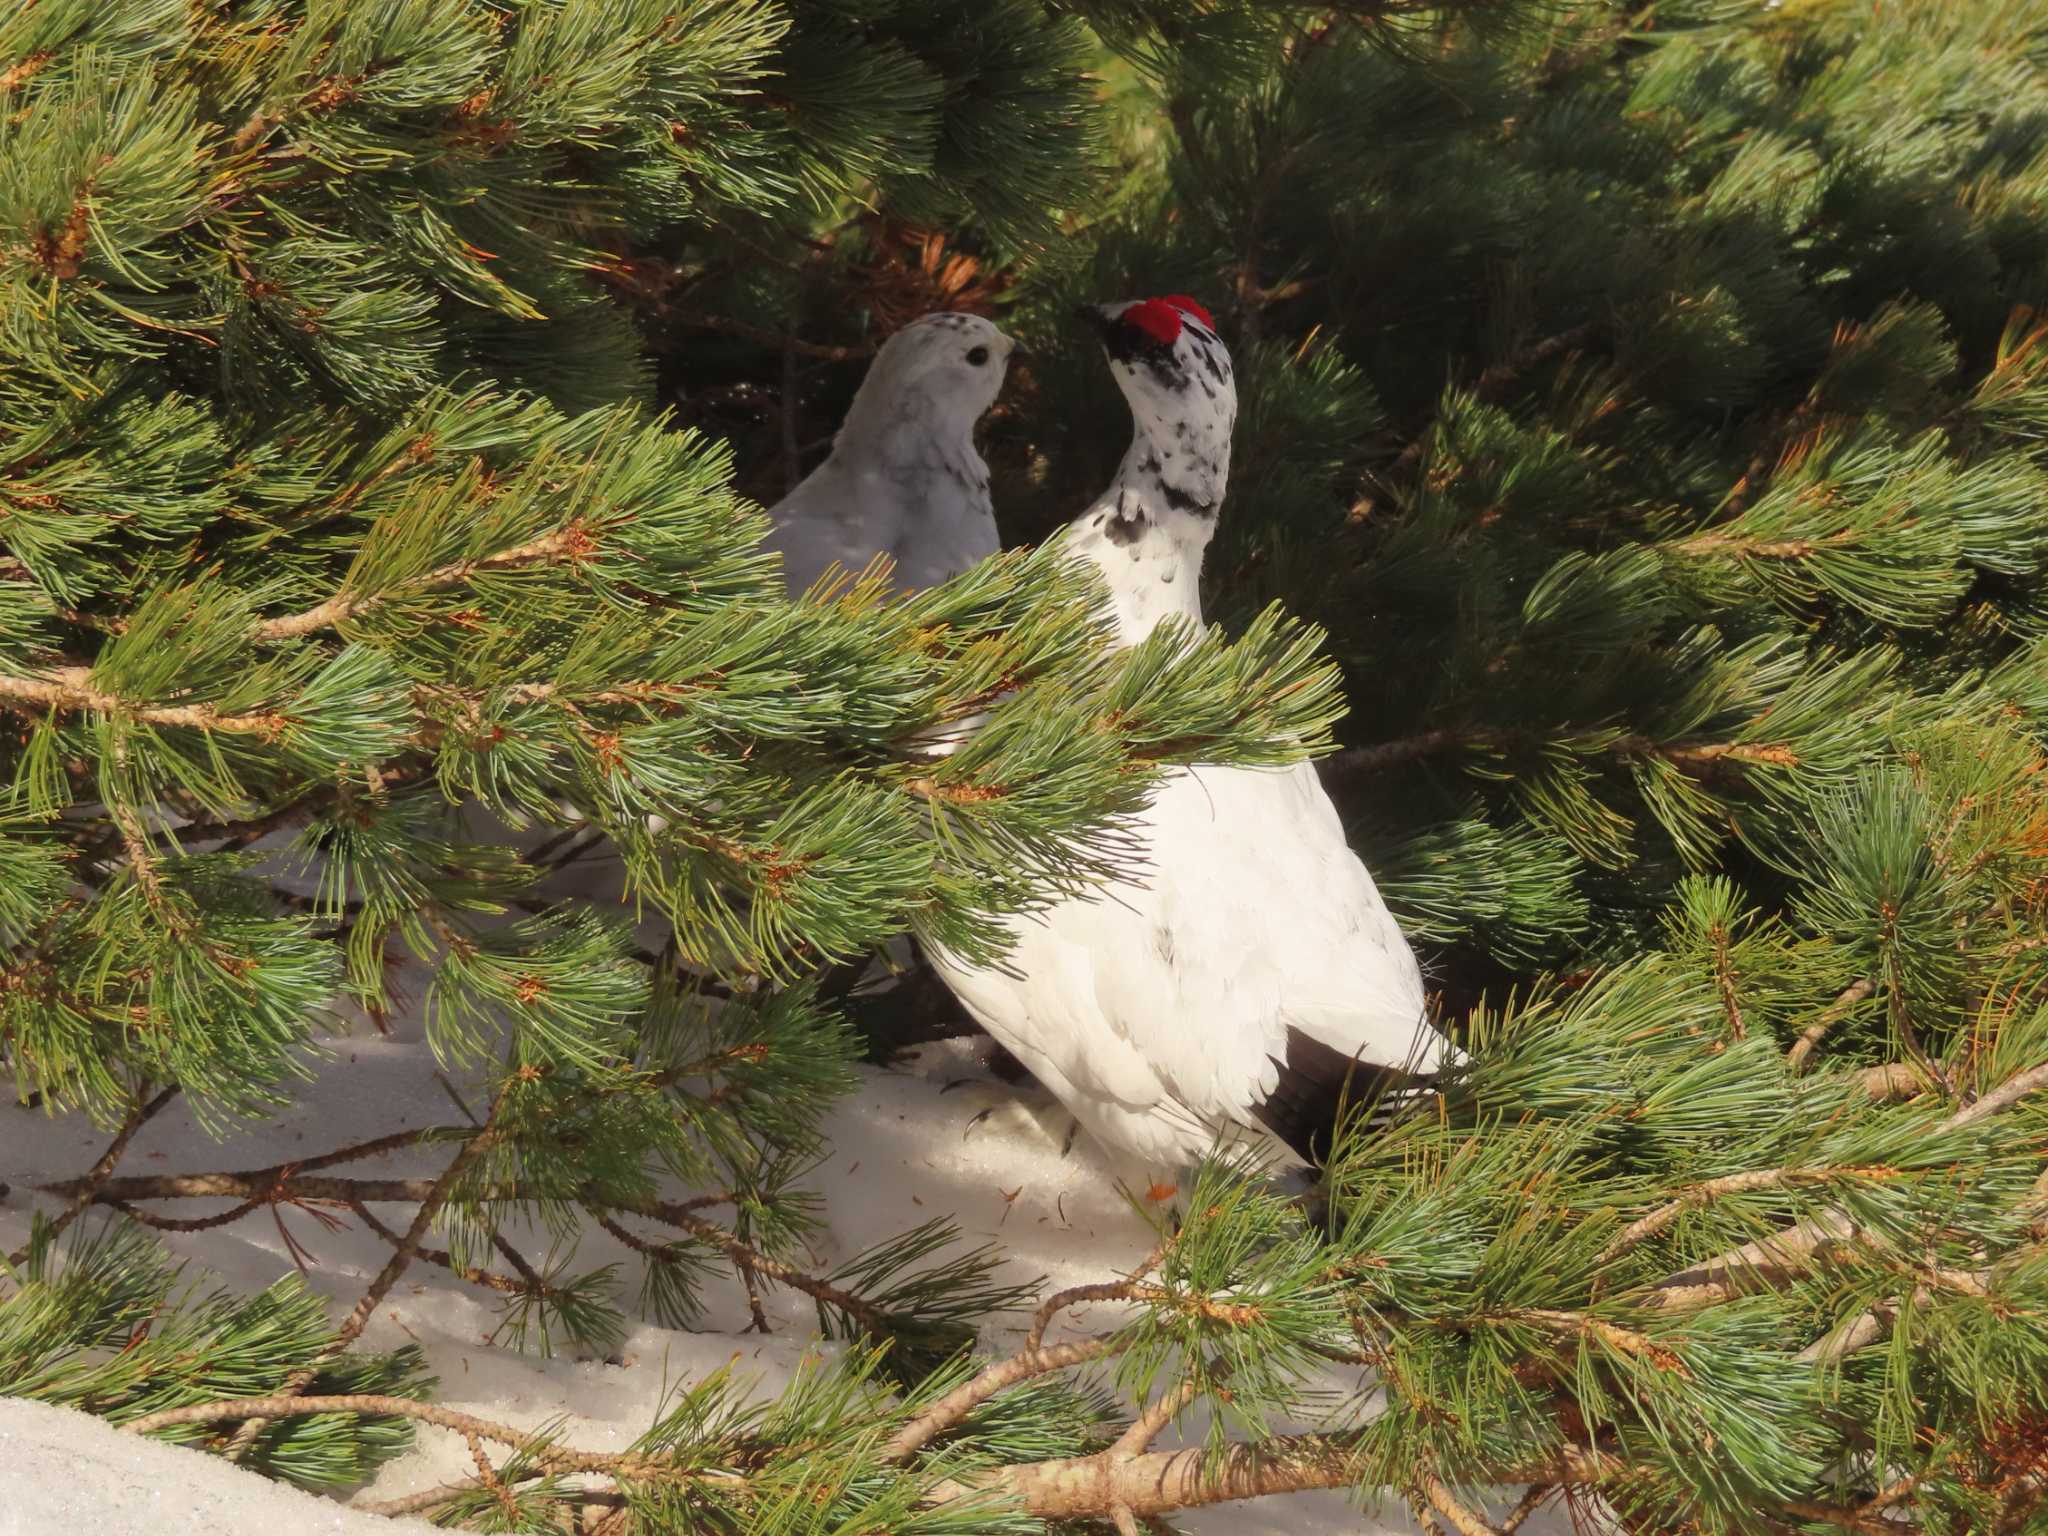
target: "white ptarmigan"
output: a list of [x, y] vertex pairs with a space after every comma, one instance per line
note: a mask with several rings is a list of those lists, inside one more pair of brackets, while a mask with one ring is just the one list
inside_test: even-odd
[[1015, 342], [987, 319], [963, 312], [927, 314], [894, 334], [879, 350], [849, 408], [829, 456], [769, 513], [775, 525], [764, 546], [782, 553], [788, 591], [802, 593], [834, 562], [857, 574], [880, 552], [892, 556], [896, 585], [912, 590], [938, 584], [999, 550], [989, 493], [987, 467], [973, 445], [974, 428], [1001, 388]]
[[[1054, 1093], [1118, 1164], [1146, 1169], [1154, 1198], [1166, 1198], [1181, 1173], [1221, 1139], [1259, 1142], [1282, 1163], [1319, 1161], [1340, 1103], [1416, 1087], [1441, 1066], [1450, 1048], [1427, 1021], [1419, 963], [1345, 835], [1312, 764], [1272, 770], [1201, 766], [1170, 776], [1136, 826], [1145, 858], [1113, 886], [1012, 922], [1016, 943], [1003, 969], [974, 968], [934, 946], [930, 959], [969, 1013]], [[1184, 295], [1088, 309], [1134, 417], [1134, 439], [1110, 488], [1067, 529], [1066, 546], [1101, 568], [1124, 645], [1139, 641], [1170, 613], [1200, 622], [1199, 573], [1225, 491], [1237, 403], [1230, 360], [1206, 310]]]

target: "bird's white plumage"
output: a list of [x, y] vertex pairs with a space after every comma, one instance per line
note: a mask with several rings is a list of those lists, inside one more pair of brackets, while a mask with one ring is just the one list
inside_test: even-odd
[[986, 466], [973, 445], [974, 427], [1001, 387], [1014, 342], [989, 321], [963, 312], [928, 315], [890, 336], [870, 366], [827, 459], [769, 512], [774, 526], [765, 546], [782, 554], [788, 589], [800, 593], [835, 563], [857, 573], [879, 553], [892, 557], [896, 583], [910, 590], [940, 583], [999, 549], [989, 494]]
[[[1313, 768], [1305, 763], [1277, 771], [1204, 766], [1172, 775], [1136, 828], [1146, 859], [1110, 888], [1013, 921], [1016, 946], [1002, 969], [977, 969], [934, 947], [932, 962], [972, 1015], [1056, 1094], [1099, 1142], [1153, 1171], [1176, 1172], [1221, 1139], [1249, 1139], [1287, 1160], [1304, 1072], [1334, 1094], [1351, 1062], [1362, 1084], [1378, 1069], [1425, 1076], [1441, 1065], [1447, 1046], [1425, 1020], [1424, 986], [1416, 959], [1359, 858]], [[1143, 637], [1169, 612], [1199, 618], [1199, 571], [1227, 476], [1236, 395], [1220, 340], [1191, 316], [1172, 347], [1118, 328], [1122, 306], [1104, 306], [1106, 344], [1138, 425], [1133, 445], [1112, 487], [1069, 528], [1069, 546], [1102, 567], [1125, 644]]]
[[1221, 1131], [1269, 1135], [1257, 1109], [1277, 1090], [1291, 1025], [1364, 1064], [1435, 1066], [1419, 967], [1366, 870], [1346, 845], [1336, 813], [1308, 764], [1278, 771], [1205, 766], [1176, 775], [1164, 785], [1143, 820], [1152, 863], [1090, 900], [1066, 902], [1040, 917], [1018, 920], [1009, 971], [964, 968], [942, 953], [934, 961], [968, 1011], [1058, 1096], [1097, 1139], [1158, 1169], [1177, 1169], [1204, 1154]]

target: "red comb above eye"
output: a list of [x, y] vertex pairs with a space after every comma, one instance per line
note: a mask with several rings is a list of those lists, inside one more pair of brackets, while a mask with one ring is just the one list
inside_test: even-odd
[[1214, 330], [1214, 320], [1209, 310], [1193, 298], [1182, 294], [1163, 295], [1157, 302], [1161, 302], [1197, 319], [1206, 327]]
[[1148, 299], [1129, 305], [1119, 317], [1122, 323], [1136, 328], [1161, 345], [1170, 346], [1176, 342], [1182, 329], [1181, 313], [1172, 303], [1159, 299]]

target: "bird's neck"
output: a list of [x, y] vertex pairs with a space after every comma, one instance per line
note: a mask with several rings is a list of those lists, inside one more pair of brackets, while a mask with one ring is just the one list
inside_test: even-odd
[[1144, 639], [1167, 616], [1177, 614], [1201, 622], [1200, 577], [1204, 552], [1214, 533], [1227, 479], [1227, 441], [1219, 447], [1169, 433], [1164, 437], [1141, 429], [1106, 492], [1070, 526], [1071, 547], [1097, 564], [1109, 588], [1122, 643], [1132, 645]]
[[919, 392], [885, 395], [863, 388], [856, 396], [834, 441], [833, 456], [851, 469], [880, 474], [914, 484], [927, 475], [933, 485], [951, 481], [986, 499], [988, 468], [973, 444], [972, 422], [956, 423], [943, 403]]

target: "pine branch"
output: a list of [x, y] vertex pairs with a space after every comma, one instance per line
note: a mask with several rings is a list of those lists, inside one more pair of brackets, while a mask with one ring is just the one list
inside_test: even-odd
[[1863, 1069], [1856, 1075], [1872, 1100], [1879, 1102], [1909, 1099], [1935, 1088], [1917, 1066], [1906, 1062], [1890, 1062]]
[[43, 712], [93, 712], [149, 724], [253, 736], [267, 743], [280, 739], [292, 724], [289, 718], [271, 711], [228, 715], [209, 705], [140, 705], [103, 691], [90, 684], [91, 668], [71, 665], [34, 678], [0, 674], [0, 699]]
[[[1170, 1390], [1162, 1394], [1140, 1414], [1110, 1447], [1110, 1454], [1128, 1459], [1148, 1450], [1154, 1441], [1201, 1394], [1202, 1386], [1192, 1372]], [[1227, 1372], [1219, 1367], [1211, 1379], [1219, 1379]]]
[[[886, 1339], [894, 1334], [883, 1311], [864, 1298], [772, 1258], [743, 1242], [732, 1232], [675, 1205], [650, 1205], [632, 1209], [637, 1214], [652, 1216], [678, 1228], [724, 1254], [739, 1269], [763, 1275], [847, 1314], [875, 1337]], [[630, 1244], [643, 1252], [649, 1251], [636, 1242]], [[620, 1228], [608, 1228], [616, 1237]], [[765, 1323], [756, 1306], [757, 1319]]]
[[1471, 738], [1463, 731], [1451, 728], [1437, 728], [1414, 736], [1372, 745], [1344, 749], [1323, 759], [1322, 769], [1327, 780], [1341, 781], [1432, 755], [1462, 744]]
[[[338, 785], [321, 785], [301, 791], [281, 805], [249, 818], [192, 820], [169, 829], [180, 843], [215, 842], [217, 851], [243, 849], [282, 828], [316, 817], [338, 802], [343, 792]], [[430, 764], [416, 760], [367, 769], [352, 782], [351, 788], [373, 793], [416, 781], [428, 773]]]
[[[1541, 745], [1526, 733], [1476, 728], [1436, 728], [1407, 738], [1339, 751], [1322, 760], [1327, 781], [1342, 785], [1352, 777], [1381, 770], [1458, 747], [1506, 750]], [[1706, 777], [1723, 763], [1799, 767], [1800, 757], [1788, 744], [1731, 742], [1661, 743], [1640, 734], [1626, 734], [1609, 741], [1604, 750], [1618, 757], [1657, 757], [1697, 777]]]
[[[1470, 387], [1472, 394], [1481, 401], [1496, 402], [1506, 394], [1522, 376], [1566, 353], [1582, 346], [1596, 334], [1598, 327], [1589, 322], [1532, 342], [1485, 368]], [[1428, 449], [1429, 427], [1407, 443], [1379, 475], [1389, 482], [1413, 470]], [[1370, 514], [1371, 503], [1363, 498], [1350, 509], [1350, 519], [1356, 523]]]
[[[1119, 1459], [1105, 1453], [990, 1469], [935, 1486], [928, 1501], [943, 1504], [977, 1493], [996, 1492], [1017, 1500], [1029, 1514], [1041, 1519], [1086, 1519], [1121, 1505], [1139, 1518], [1276, 1494], [1355, 1486], [1357, 1436], [1348, 1434], [1298, 1434], [1252, 1443], [1234, 1442], [1217, 1453], [1200, 1447]], [[1499, 1469], [1498, 1482], [1565, 1482], [1588, 1486], [1624, 1477], [1629, 1465], [1606, 1453], [1583, 1447], [1564, 1447], [1545, 1465]]]
[[[414, 1254], [415, 1259], [444, 1268], [467, 1282], [505, 1294], [545, 1297], [559, 1294], [536, 1273], [526, 1271], [516, 1277], [457, 1263], [447, 1251], [420, 1247]], [[404, 1238], [374, 1215], [365, 1204], [356, 1201], [350, 1208], [366, 1227], [396, 1249], [402, 1247]]]
[[[437, 1180], [420, 1178], [367, 1179], [294, 1174], [291, 1168], [316, 1166], [313, 1161], [247, 1173], [223, 1172], [181, 1175], [135, 1176], [109, 1180], [94, 1196], [94, 1203], [110, 1205], [145, 1200], [222, 1198], [284, 1203], [320, 1200], [345, 1204], [357, 1202], [417, 1204], [431, 1198]], [[679, 1213], [731, 1200], [729, 1194], [699, 1196], [684, 1202], [647, 1201], [617, 1209], [680, 1226]], [[514, 1203], [556, 1196], [557, 1190], [543, 1194], [515, 1182], [486, 1184], [464, 1196], [478, 1204]], [[467, 1129], [443, 1127], [417, 1132], [403, 1132], [363, 1146], [383, 1151], [434, 1136], [460, 1137]], [[37, 1186], [41, 1192], [63, 1196], [76, 1195], [88, 1181], [76, 1178]], [[373, 1152], [353, 1148], [317, 1161], [328, 1164], [345, 1156], [373, 1156]], [[594, 1188], [579, 1191], [577, 1197], [596, 1202], [613, 1198]]]
[[892, 1437], [880, 1454], [884, 1464], [904, 1461], [940, 1434], [956, 1426], [984, 1402], [1015, 1385], [1046, 1374], [1120, 1353], [1127, 1343], [1109, 1335], [1047, 1347], [1043, 1338], [1059, 1312], [1091, 1300], [1136, 1300], [1140, 1280], [1163, 1261], [1169, 1246], [1161, 1243], [1125, 1280], [1066, 1288], [1050, 1296], [1036, 1309], [1021, 1350], [1007, 1359], [991, 1365], [917, 1414]]
[[1682, 1360], [1676, 1353], [1642, 1333], [1583, 1313], [1553, 1309], [1531, 1309], [1523, 1308], [1500, 1314], [1500, 1320], [1525, 1322], [1555, 1332], [1586, 1338], [1595, 1338], [1620, 1353], [1644, 1360], [1660, 1370], [1684, 1376], [1688, 1374]]
[[[1898, 1309], [1895, 1305], [1885, 1304], [1870, 1309], [1854, 1318], [1846, 1327], [1831, 1332], [1802, 1350], [1796, 1358], [1802, 1362], [1826, 1364], [1840, 1360], [1882, 1339], [1889, 1333]], [[1913, 1290], [1913, 1305], [1925, 1305], [1934, 1294], [1931, 1287], [1921, 1286]]]
[[1632, 1246], [1662, 1231], [1686, 1211], [1695, 1209], [1725, 1195], [1811, 1183], [1827, 1183], [1859, 1178], [1878, 1180], [1898, 1177], [1898, 1170], [1886, 1167], [1858, 1168], [1828, 1167], [1755, 1170], [1708, 1180], [1693, 1186], [1630, 1225], [1601, 1252], [1595, 1262], [1603, 1267]]
[[331, 786], [321, 786], [296, 795], [284, 804], [258, 816], [233, 820], [194, 821], [169, 829], [180, 843], [216, 842], [220, 852], [245, 848], [284, 827], [311, 817], [339, 793]]
[[[401, 585], [397, 592], [408, 593], [435, 591], [463, 584], [477, 574], [558, 562], [573, 565], [589, 559], [596, 549], [598, 530], [578, 519], [559, 529], [493, 555], [449, 563]], [[296, 638], [338, 625], [391, 599], [399, 593], [353, 593], [344, 590], [307, 610], [265, 621], [253, 629], [252, 638], [263, 643]]]
[[1463, 1536], [1502, 1536], [1501, 1531], [1488, 1523], [1457, 1499], [1453, 1492], [1436, 1477], [1425, 1475], [1421, 1484], [1423, 1492], [1430, 1502], [1452, 1525]]
[[478, 1157], [503, 1136], [498, 1123], [517, 1077], [502, 1085], [477, 1132], [467, 1138], [428, 1191], [398, 1247], [342, 1325], [327, 1354], [340, 1353], [356, 1341], [379, 1304], [406, 1269], [440, 1209]]
[[1521, 1527], [1556, 1491], [1555, 1485], [1545, 1482], [1539, 1482], [1531, 1485], [1500, 1525], [1499, 1530], [1500, 1536], [1514, 1536]]
[[308, 1395], [286, 1392], [255, 1398], [223, 1400], [158, 1411], [119, 1426], [127, 1433], [141, 1435], [180, 1425], [257, 1421], [312, 1414], [337, 1413], [400, 1417], [517, 1448], [521, 1455], [555, 1472], [594, 1473], [649, 1480], [693, 1481], [711, 1484], [740, 1484], [745, 1480], [736, 1474], [709, 1472], [680, 1472], [657, 1459], [634, 1453], [597, 1453], [568, 1450], [537, 1442], [532, 1435], [510, 1426], [412, 1399], [373, 1394]]
[[1951, 1116], [1936, 1129], [1939, 1133], [1965, 1126], [1998, 1113], [2011, 1106], [2022, 1098], [2048, 1084], [2048, 1062], [2017, 1074], [1991, 1092], [1984, 1095]]
[[[924, 1502], [938, 1506], [994, 1492], [1018, 1500], [1031, 1515], [1044, 1519], [1102, 1518], [1120, 1506], [1136, 1519], [1277, 1493], [1347, 1487], [1353, 1484], [1355, 1436], [1304, 1434], [1257, 1443], [1234, 1443], [1214, 1458], [1201, 1448], [1122, 1457], [1106, 1453], [982, 1470], [964, 1479], [941, 1481], [926, 1490]], [[154, 1412], [121, 1426], [139, 1436], [182, 1425], [236, 1422], [330, 1413], [399, 1417], [514, 1448], [522, 1459], [555, 1474], [592, 1474], [636, 1483], [745, 1490], [747, 1474], [682, 1467], [646, 1453], [597, 1453], [564, 1448], [507, 1425], [412, 1399], [373, 1394], [276, 1394], [260, 1398], [217, 1401]], [[1516, 1469], [1506, 1480], [1593, 1484], [1625, 1474], [1628, 1465], [1602, 1451], [1566, 1446], [1541, 1467]], [[368, 1508], [377, 1513], [400, 1514], [431, 1508], [490, 1484], [482, 1473], [473, 1483], [448, 1485]], [[560, 1496], [566, 1501], [589, 1498], [591, 1490], [571, 1489]]]
[[1802, 1071], [1828, 1029], [1873, 993], [1876, 984], [1869, 978], [1861, 978], [1854, 982], [1831, 1002], [1800, 1035], [1787, 1054], [1788, 1067], [1795, 1073]]
[[169, 927], [181, 927], [181, 919], [166, 907], [161, 877], [139, 817], [133, 807], [110, 802], [107, 808], [110, 819], [114, 822], [127, 855], [129, 867], [152, 912]]
[[[411, 1263], [437, 1213], [473, 1162], [502, 1134], [497, 1123], [517, 1079], [516, 1075], [501, 1087], [479, 1129], [465, 1141], [423, 1198], [412, 1222], [396, 1248], [328, 1345], [287, 1380], [283, 1396], [295, 1395], [316, 1378], [320, 1364], [347, 1350], [360, 1336], [377, 1307]], [[259, 1416], [244, 1423], [226, 1453], [230, 1460], [238, 1460], [252, 1444], [267, 1420]]]
[[1788, 1501], [1782, 1508], [1785, 1513], [1801, 1519], [1823, 1523], [1866, 1536], [1911, 1536], [1921, 1528], [1912, 1522], [1894, 1520], [1866, 1514], [1861, 1509], [1849, 1509], [1807, 1501]]
[[1112, 1337], [1099, 1337], [1047, 1347], [1031, 1347], [981, 1372], [969, 1382], [942, 1397], [906, 1424], [883, 1448], [880, 1459], [886, 1463], [905, 1460], [937, 1436], [961, 1423], [980, 1404], [1022, 1382], [1120, 1353], [1126, 1344]]
[[[1648, 1303], [1666, 1310], [1684, 1310], [1731, 1299], [1743, 1293], [1743, 1282], [1804, 1271], [1831, 1246], [1862, 1242], [1871, 1236], [1845, 1212], [1831, 1208], [1666, 1278], [1648, 1292]], [[1939, 1136], [1997, 1114], [2048, 1083], [2048, 1062], [2021, 1072], [1931, 1128], [1929, 1134]]]
[[492, 1492], [498, 1501], [500, 1510], [511, 1524], [516, 1525], [521, 1519], [519, 1507], [502, 1480], [498, 1476], [484, 1448], [481, 1438], [473, 1433], [465, 1433], [464, 1438], [471, 1455], [472, 1463], [477, 1469], [477, 1480], [480, 1485]]
[[[392, 1499], [348, 1506], [363, 1513], [388, 1517], [398, 1517], [423, 1513], [437, 1508], [454, 1500], [468, 1497], [488, 1486], [481, 1475], [461, 1482], [445, 1484]], [[592, 1500], [598, 1496], [598, 1489], [579, 1489], [576, 1497]], [[506, 1482], [503, 1474], [493, 1467], [493, 1475], [500, 1484]], [[536, 1471], [529, 1475], [539, 1476], [541, 1472]]]
[[1820, 416], [1818, 402], [1811, 396], [1803, 399], [1779, 420], [1752, 456], [1744, 470], [1721, 504], [1721, 510], [1731, 518], [1744, 510], [1775, 465], [1783, 467], [1789, 457], [1795, 457], [1798, 440], [1815, 426]]

